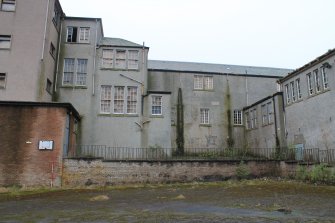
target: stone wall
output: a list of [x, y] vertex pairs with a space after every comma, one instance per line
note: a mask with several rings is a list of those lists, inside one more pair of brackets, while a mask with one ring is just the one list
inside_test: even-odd
[[[64, 159], [63, 180], [62, 185], [72, 187], [77, 186], [100, 185], [98, 186], [139, 183], [161, 183], [180, 182], [203, 181], [217, 181], [224, 180], [236, 177], [236, 170], [241, 162], [237, 161], [155, 161], [150, 162], [134, 161], [129, 162], [123, 161], [119, 161], [105, 162], [99, 159]], [[292, 174], [296, 168], [296, 164], [288, 164], [284, 162], [268, 161], [247, 161], [245, 164], [253, 177], [272, 176], [287, 176]]]

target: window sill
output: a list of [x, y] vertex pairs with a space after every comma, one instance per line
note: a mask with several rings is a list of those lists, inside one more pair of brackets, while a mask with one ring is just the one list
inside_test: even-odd
[[105, 117], [139, 117], [139, 115], [137, 114], [120, 114], [104, 113], [99, 113], [98, 116]]
[[212, 125], [210, 124], [199, 124], [200, 127], [212, 127]]
[[233, 124], [234, 127], [244, 127], [244, 125], [242, 124]]
[[330, 89], [328, 88], [319, 92], [315, 92], [314, 94], [310, 95], [309, 94], [307, 98], [311, 98], [319, 95], [330, 91]]
[[127, 68], [129, 69], [125, 68], [111, 68], [101, 67], [100, 70], [104, 70], [115, 71], [133, 71], [137, 72], [140, 70], [138, 69], [131, 69]]
[[273, 122], [266, 124], [262, 124], [262, 127], [265, 127], [270, 126], [274, 124], [274, 122]]
[[150, 115], [150, 118], [164, 118], [164, 116], [162, 115]]
[[90, 42], [66, 42], [66, 44], [75, 45], [75, 44], [84, 45], [90, 45]]
[[1, 12], [9, 12], [13, 13], [17, 10], [13, 9], [15, 10], [6, 10], [0, 9]]
[[64, 85], [62, 86], [61, 87], [61, 88], [68, 89], [74, 89], [72, 88], [77, 89], [87, 89], [87, 86], [78, 86], [68, 85]]
[[207, 92], [214, 92], [214, 89], [193, 89], [193, 91]]

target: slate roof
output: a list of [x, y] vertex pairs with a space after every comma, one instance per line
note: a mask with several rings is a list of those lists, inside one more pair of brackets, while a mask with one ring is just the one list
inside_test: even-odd
[[282, 83], [285, 81], [298, 74], [305, 71], [305, 70], [309, 69], [314, 66], [318, 64], [324, 62], [322, 61], [329, 59], [327, 58], [331, 57], [335, 55], [335, 48], [333, 49], [329, 49], [327, 52], [320, 56], [308, 63], [303, 66], [292, 71], [286, 76], [279, 80], [280, 83]]
[[189, 62], [166, 61], [154, 60], [148, 60], [148, 69], [154, 71], [164, 71], [177, 72], [196, 73], [200, 73], [223, 74], [229, 74], [255, 76], [283, 77], [293, 70], [291, 69], [275, 68], [265, 67], [243, 66], [238, 65], [216, 64], [205, 63]]
[[[127, 40], [119, 38], [113, 38], [103, 37], [99, 44], [101, 46], [111, 46], [126, 47], [139, 48], [143, 48], [143, 45], [138, 44], [133, 42], [131, 42]], [[145, 48], [147, 48], [146, 46]]]

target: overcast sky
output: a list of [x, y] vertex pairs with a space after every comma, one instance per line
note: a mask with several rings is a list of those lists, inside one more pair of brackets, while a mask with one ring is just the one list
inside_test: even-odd
[[244, 65], [291, 68], [297, 68], [307, 63], [331, 49], [335, 48], [335, 0], [200, 0], [75, 0], [60, 0], [66, 16], [91, 17], [102, 18], [105, 36], [121, 38], [141, 44], [144, 42], [150, 48], [148, 59], [199, 62]]

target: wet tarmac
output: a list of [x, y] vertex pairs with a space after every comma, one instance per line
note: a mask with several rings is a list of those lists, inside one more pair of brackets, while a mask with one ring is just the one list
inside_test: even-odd
[[247, 182], [239, 182], [211, 184], [169, 185], [162, 187], [149, 187], [133, 189], [75, 190], [61, 191], [38, 195], [9, 198], [4, 194], [0, 194], [0, 223], [29, 222], [51, 223], [56, 222], [68, 223], [77, 222], [92, 222], [96, 223], [113, 222], [335, 222], [335, 186], [317, 186], [293, 182], [263, 181], [249, 181]]

